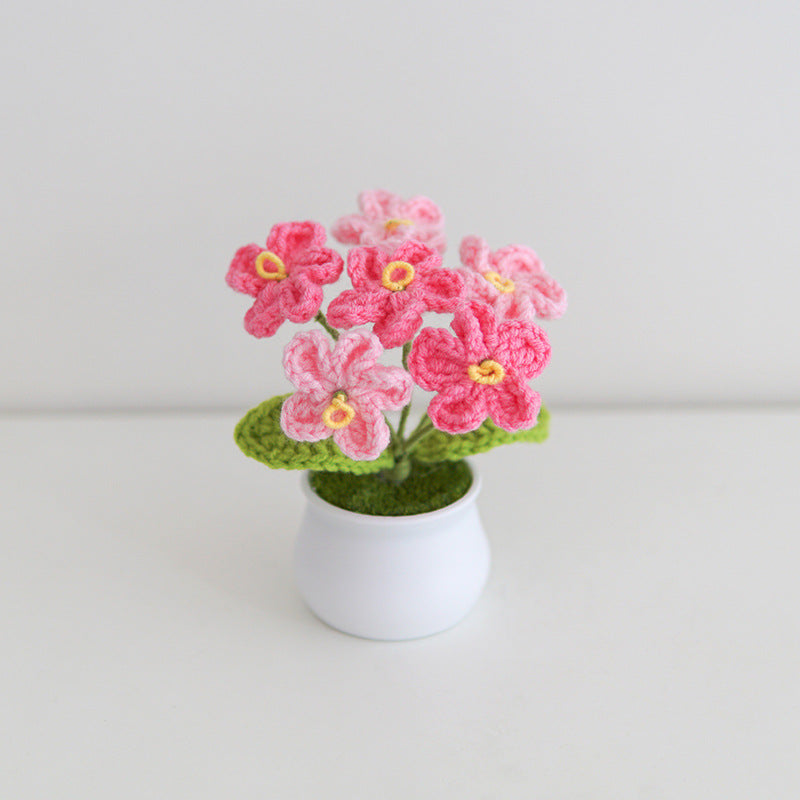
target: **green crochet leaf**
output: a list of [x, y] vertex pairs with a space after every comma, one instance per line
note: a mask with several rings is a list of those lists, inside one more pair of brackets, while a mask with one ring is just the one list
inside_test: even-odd
[[234, 437], [239, 447], [246, 455], [274, 468], [309, 470], [339, 471], [357, 474], [367, 474], [394, 466], [394, 459], [387, 448], [375, 461], [357, 461], [346, 457], [331, 439], [314, 442], [299, 442], [286, 437], [280, 426], [280, 413], [283, 402], [289, 395], [273, 397], [247, 412], [236, 426]]
[[419, 446], [414, 450], [413, 458], [422, 462], [456, 461], [475, 454], [485, 452], [497, 446], [517, 442], [543, 442], [548, 436], [550, 415], [546, 408], [542, 405], [536, 426], [529, 429], [511, 433], [500, 428], [487, 418], [481, 426], [474, 431], [464, 434], [452, 435], [437, 430], [420, 441]]

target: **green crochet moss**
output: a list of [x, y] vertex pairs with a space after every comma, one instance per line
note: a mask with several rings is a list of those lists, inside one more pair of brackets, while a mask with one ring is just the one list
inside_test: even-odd
[[518, 442], [532, 442], [541, 443], [548, 438], [550, 414], [543, 404], [540, 411], [537, 423], [533, 428], [512, 433], [500, 428], [487, 418], [477, 430], [464, 434], [453, 435], [437, 430], [424, 437], [414, 452], [414, 458], [420, 461], [434, 463], [444, 461], [458, 460], [468, 456], [487, 451], [497, 446]]
[[472, 474], [466, 462], [462, 460], [431, 464], [413, 463], [409, 477], [400, 484], [390, 482], [377, 475], [351, 475], [340, 472], [313, 472], [310, 477], [311, 486], [320, 497], [335, 506], [358, 513], [383, 516], [403, 516], [428, 512], [442, 508], [454, 502], [466, 494], [472, 483]]

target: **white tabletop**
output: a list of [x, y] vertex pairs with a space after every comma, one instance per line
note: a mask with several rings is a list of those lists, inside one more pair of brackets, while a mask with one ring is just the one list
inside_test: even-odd
[[432, 638], [404, 643], [376, 643], [352, 638], [325, 627], [304, 608], [293, 587], [290, 562], [293, 536], [303, 506], [296, 473], [273, 471], [241, 455], [231, 440], [234, 415], [7, 417], [0, 421], [0, 797], [15, 800], [155, 798], [308, 799], [521, 798], [615, 800], [623, 798], [791, 798], [800, 792], [800, 412], [569, 412], [553, 409], [552, 437], [546, 444], [504, 447], [474, 459], [484, 478], [481, 512], [493, 547], [493, 571], [483, 599], [461, 626]]

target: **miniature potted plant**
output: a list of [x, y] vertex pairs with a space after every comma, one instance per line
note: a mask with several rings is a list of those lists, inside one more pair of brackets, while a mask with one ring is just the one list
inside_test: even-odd
[[[516, 244], [492, 252], [482, 238], [470, 236], [461, 240], [459, 268], [443, 267], [444, 219], [436, 205], [424, 196], [405, 200], [382, 190], [359, 195], [360, 213], [342, 217], [332, 227], [333, 238], [348, 246], [346, 271], [352, 285], [333, 299], [323, 313], [323, 286], [338, 281], [345, 267], [342, 256], [326, 246], [326, 230], [314, 221], [275, 224], [264, 247], [252, 243], [237, 250], [226, 277], [229, 286], [256, 299], [245, 315], [245, 330], [257, 337], [271, 337], [285, 321], [318, 324], [295, 335], [284, 351], [283, 367], [294, 392], [268, 399], [247, 413], [236, 427], [235, 439], [245, 454], [275, 468], [306, 470], [302, 484], [308, 502], [295, 549], [295, 570], [300, 591], [310, 608], [325, 622], [346, 632], [373, 639], [409, 639], [445, 630], [463, 618], [479, 597], [489, 571], [489, 547], [475, 506], [481, 480], [464, 458], [512, 442], [542, 442], [548, 434], [548, 414], [528, 382], [540, 374], [550, 359], [549, 339], [533, 320], [558, 318], [566, 310], [566, 296], [531, 249]], [[409, 426], [413, 385], [435, 394], [417, 422]], [[426, 327], [423, 313], [448, 314], [451, 328]], [[400, 350], [396, 365], [380, 363], [385, 350]]]

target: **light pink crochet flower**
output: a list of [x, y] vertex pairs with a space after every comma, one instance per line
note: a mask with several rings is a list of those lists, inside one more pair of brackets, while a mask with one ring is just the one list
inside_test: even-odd
[[520, 320], [499, 321], [493, 309], [483, 301], [473, 300], [457, 312], [451, 326], [457, 337], [440, 328], [427, 328], [422, 330], [414, 342], [408, 361], [409, 370], [417, 383], [425, 390], [439, 392], [429, 404], [428, 413], [435, 427], [448, 433], [457, 434], [476, 430], [488, 415], [499, 427], [512, 431], [530, 428], [536, 423], [541, 403], [540, 396], [527, 385], [527, 381], [539, 374], [550, 358], [550, 346], [544, 332], [531, 322]]
[[326, 238], [325, 228], [318, 223], [307, 221], [278, 224], [271, 229], [265, 248], [255, 244], [246, 245], [236, 252], [226, 277], [228, 285], [240, 292], [256, 297], [256, 301], [245, 316], [245, 330], [259, 338], [273, 336], [286, 319], [299, 324], [310, 321], [319, 310], [323, 299], [322, 285], [335, 282], [341, 274], [344, 262], [339, 254], [324, 246]]
[[375, 322], [373, 330], [385, 348], [397, 347], [411, 340], [422, 324], [422, 312], [433, 311], [444, 313], [454, 311], [462, 301], [464, 278], [459, 272], [442, 268], [440, 255], [425, 245], [413, 240], [404, 243], [391, 254], [376, 247], [355, 248], [349, 251], [347, 270], [355, 289], [345, 291], [330, 303], [326, 317], [333, 327], [348, 328], [370, 322]]
[[460, 254], [470, 288], [493, 306], [501, 318], [533, 320], [536, 316], [547, 319], [554, 319], [563, 315], [567, 306], [566, 294], [559, 284], [547, 273], [535, 252], [529, 248], [513, 244], [491, 253], [485, 240], [476, 236], [468, 236], [463, 239], [460, 246]]
[[332, 235], [339, 241], [346, 244], [357, 244], [380, 247], [391, 252], [397, 248], [402, 242], [412, 238], [427, 244], [441, 253], [445, 251], [446, 243], [443, 231], [444, 220], [441, 210], [429, 199], [418, 195], [405, 201], [398, 196], [383, 190], [361, 192], [358, 203], [362, 213], [347, 215], [336, 221], [332, 227]]
[[408, 403], [413, 385], [410, 375], [401, 368], [384, 366], [376, 362], [384, 350], [377, 338], [364, 330], [342, 334], [331, 353], [328, 338], [319, 330], [298, 333], [285, 348], [283, 362], [286, 375], [298, 390], [284, 401], [281, 411], [281, 427], [288, 437], [301, 441], [317, 441], [331, 437], [345, 455], [355, 460], [375, 460], [389, 444], [390, 433], [381, 409], [399, 409]]

